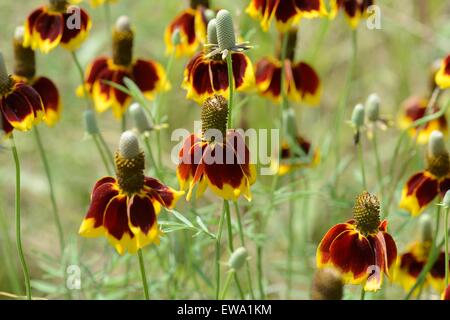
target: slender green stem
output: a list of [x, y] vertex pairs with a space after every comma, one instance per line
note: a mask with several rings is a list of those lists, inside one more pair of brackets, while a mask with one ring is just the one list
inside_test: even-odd
[[378, 179], [380, 193], [382, 193], [383, 189], [383, 176], [381, 163], [378, 145], [378, 139], [377, 130], [375, 129], [374, 128], [372, 141], [373, 145], [375, 158], [376, 166], [376, 168]]
[[21, 233], [21, 178], [20, 161], [15, 142], [13, 135], [11, 135], [12, 149], [13, 156], [15, 164], [15, 177], [16, 181], [15, 198], [15, 208], [16, 230], [16, 242], [18, 253], [24, 276], [25, 285], [26, 289], [26, 295], [28, 300], [32, 300], [31, 286], [30, 281], [29, 270], [25, 258], [22, 246]]
[[224, 206], [226, 214], [227, 225], [228, 241], [228, 247], [231, 254], [234, 250], [233, 239], [232, 228], [231, 217], [230, 208], [228, 200], [224, 200]]
[[106, 39], [112, 38], [111, 37], [112, 28], [111, 19], [111, 8], [109, 2], [107, 2], [104, 4], [105, 12], [106, 30]]
[[[245, 240], [242, 222], [241, 220], [241, 216], [238, 203], [235, 200], [234, 205], [238, 223], [239, 235], [242, 247], [245, 247]], [[252, 299], [253, 301], [255, 298], [253, 288], [253, 283], [251, 274], [250, 265], [248, 261], [246, 261], [246, 270], [249, 287], [251, 300]]]
[[109, 176], [113, 174], [113, 169], [112, 171], [108, 162], [107, 156], [106, 156], [98, 139], [98, 137], [97, 135], [93, 135], [92, 137], [103, 162], [105, 168]]
[[232, 128], [233, 124], [232, 125], [232, 120], [233, 114], [232, 116], [233, 107], [234, 87], [234, 81], [232, 63], [232, 55], [233, 54], [229, 53], [226, 58], [227, 66], [228, 81], [229, 87], [228, 109], [228, 128]]
[[448, 232], [449, 234], [449, 223], [448, 221], [450, 208], [447, 208], [445, 214], [444, 224], [444, 228], [445, 234], [444, 233], [445, 249], [445, 286], [447, 287], [449, 284], [449, 237]]
[[236, 273], [233, 269], [228, 272], [228, 273], [225, 281], [223, 290], [220, 297], [220, 300], [224, 300], [225, 297], [229, 287], [231, 280]]
[[[349, 98], [350, 94], [353, 84], [357, 62], [357, 53], [358, 47], [357, 36], [357, 32], [355, 28], [352, 33], [352, 54], [349, 71], [348, 72], [345, 87], [339, 100], [339, 103], [337, 109], [336, 125], [335, 142], [335, 166], [337, 169], [340, 164], [341, 152], [339, 143], [341, 135], [342, 123], [344, 122], [345, 110], [348, 105]], [[339, 181], [338, 176], [335, 181], [336, 187]]]
[[280, 87], [282, 98], [282, 111], [286, 111], [289, 108], [287, 96], [286, 75], [286, 63], [287, 53], [288, 41], [289, 37], [287, 33], [283, 33], [282, 38], [281, 62], [281, 68]]
[[33, 130], [38, 148], [43, 164], [47, 179], [50, 193], [50, 197], [54, 219], [58, 234], [59, 238], [61, 254], [62, 255], [65, 247], [65, 243], [63, 230], [61, 221], [56, 201], [55, 192], [50, 167], [42, 141], [39, 130], [36, 125]]
[[161, 176], [158, 165], [155, 160], [151, 147], [148, 135], [144, 135], [144, 138], [143, 138], [145, 146], [146, 146], [149, 157], [150, 157], [151, 163], [153, 166], [155, 170], [155, 174], [157, 178], [161, 179]]
[[221, 245], [221, 241], [223, 229], [223, 225], [225, 217], [225, 207], [224, 207], [221, 214], [219, 222], [217, 234], [216, 239], [216, 253], [215, 257], [216, 261], [216, 300], [220, 299], [219, 298], [220, 292], [220, 276], [221, 272], [219, 271], [221, 270], [220, 263], [221, 252], [220, 251]]
[[257, 253], [256, 257], [257, 261], [257, 273], [258, 285], [260, 297], [261, 301], [265, 299], [265, 291], [263, 281], [263, 277], [262, 258], [262, 244], [257, 244]]
[[410, 289], [406, 295], [404, 300], [409, 300], [416, 290], [418, 288], [425, 282], [427, 274], [429, 273], [437, 259], [439, 255], [439, 251], [442, 244], [438, 245], [437, 243], [437, 239], [440, 222], [440, 218], [441, 206], [436, 206], [436, 220], [434, 236], [432, 243], [431, 249], [427, 258], [427, 262], [420, 273], [414, 285]]
[[140, 269], [142, 280], [144, 292], [145, 300], [150, 300], [148, 285], [145, 268], [144, 260], [143, 256], [142, 249], [139, 249], [138, 252], [139, 261]]
[[125, 112], [122, 116], [121, 123], [121, 131], [124, 132], [127, 130], [127, 119], [126, 114]]
[[357, 145], [358, 159], [359, 157], [360, 166], [362, 177], [362, 183], [364, 190], [367, 190], [367, 185], [365, 169], [364, 162], [362, 146], [361, 140]]
[[361, 289], [360, 300], [365, 300], [365, 297], [366, 291], [364, 290], [364, 286], [362, 286]]
[[[288, 229], [288, 235], [287, 270], [287, 288], [286, 295], [287, 299], [290, 299], [292, 287], [292, 267], [294, 247], [295, 238], [294, 231], [294, 225], [295, 203], [295, 199], [292, 197], [289, 202], [289, 206]], [[294, 187], [293, 183], [295, 182], [295, 178], [294, 173], [290, 173], [290, 181], [293, 187]], [[292, 190], [293, 193], [296, 190]]]
[[115, 168], [115, 164], [113, 155], [112, 154], [111, 150], [104, 139], [103, 135], [100, 133], [97, 134], [99, 141], [101, 145], [105, 151], [106, 155], [105, 153], [107, 159], [112, 166], [114, 168]]

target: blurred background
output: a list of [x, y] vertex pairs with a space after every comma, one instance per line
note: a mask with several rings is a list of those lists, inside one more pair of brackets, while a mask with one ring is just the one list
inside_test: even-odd
[[[24, 247], [31, 272], [33, 292], [36, 297], [86, 299], [123, 298], [141, 298], [141, 283], [135, 256], [119, 257], [104, 238], [88, 239], [79, 237], [77, 232], [89, 204], [90, 191], [96, 180], [106, 174], [93, 142], [84, 132], [82, 112], [86, 103], [75, 95], [79, 82], [78, 74], [69, 53], [58, 47], [47, 56], [37, 52], [37, 74], [52, 78], [59, 87], [64, 108], [61, 120], [52, 129], [40, 124], [45, 146], [53, 174], [58, 204], [68, 244], [64, 257], [60, 257], [56, 230], [53, 223], [46, 176], [31, 133], [15, 133], [22, 164], [22, 228]], [[333, 224], [350, 219], [354, 197], [361, 192], [361, 178], [353, 143], [353, 129], [345, 124], [340, 142], [335, 140], [330, 129], [334, 124], [338, 102], [343, 89], [351, 55], [351, 30], [341, 12], [335, 20], [317, 19], [301, 21], [297, 58], [313, 65], [320, 75], [323, 88], [322, 101], [315, 109], [301, 104], [294, 104], [299, 132], [321, 150], [322, 162], [318, 167], [301, 173], [297, 181], [291, 182], [286, 178], [281, 179], [274, 212], [270, 216], [266, 235], [260, 234], [253, 221], [266, 207], [272, 177], [261, 177], [253, 188], [254, 202], [239, 202], [246, 212], [244, 217], [252, 268], [256, 270], [255, 243], [263, 240], [262, 266], [268, 297], [274, 299], [285, 298], [287, 207], [288, 198], [296, 198], [294, 274], [292, 298], [308, 300], [310, 284], [315, 267], [315, 251], [322, 236]], [[376, 2], [381, 8], [381, 30], [368, 30], [363, 22], [358, 31], [359, 45], [355, 80], [344, 117], [349, 120], [354, 104], [365, 101], [370, 93], [376, 92], [382, 100], [381, 113], [394, 121], [398, 115], [402, 101], [412, 95], [429, 96], [431, 63], [450, 53], [450, 2], [441, 0], [385, 0]], [[148, 247], [144, 249], [152, 298], [212, 298], [214, 290], [214, 241], [204, 235], [195, 236], [190, 229], [166, 234], [158, 248]], [[128, 14], [135, 29], [135, 56], [154, 59], [165, 65], [168, 60], [163, 39], [164, 29], [173, 18], [189, 4], [183, 0], [120, 0], [110, 8], [113, 19]], [[14, 215], [14, 163], [7, 146], [0, 151], [0, 291], [23, 295], [22, 275], [15, 248]], [[175, 59], [169, 78], [173, 89], [166, 95], [162, 112], [167, 115], [168, 128], [162, 134], [166, 171], [164, 183], [177, 188], [175, 166], [170, 159], [170, 152], [179, 141], [170, 141], [170, 133], [177, 128], [193, 129], [193, 121], [199, 119], [200, 109], [194, 102], [185, 99], [185, 91], [180, 87], [187, 58]], [[258, 21], [252, 19], [244, 12], [249, 0], [210, 0], [212, 8], [226, 8], [232, 12], [241, 36], [255, 47], [248, 54], [254, 63], [263, 56], [274, 54], [278, 36], [273, 26], [268, 33], [262, 32]], [[418, 231], [417, 220], [397, 209], [402, 185], [409, 175], [423, 167], [423, 150], [419, 146], [405, 175], [392, 192], [393, 198], [390, 210], [390, 229], [401, 252]], [[46, 0], [11, 1], [0, 0], [0, 49], [5, 56], [8, 67], [12, 68], [12, 36], [16, 27], [22, 25], [28, 14]], [[98, 55], [110, 54], [110, 40], [103, 7], [93, 8], [83, 2], [93, 21], [92, 33], [78, 51], [83, 68]], [[251, 92], [240, 117], [251, 128], [272, 128], [279, 107]], [[215, 232], [222, 202], [208, 192], [198, 204], [196, 212], [182, 200], [176, 209], [192, 221], [199, 214], [211, 232]], [[380, 134], [380, 145], [383, 169], [386, 173], [391, 162], [402, 163], [408, 155], [400, 153], [398, 159], [391, 159], [399, 131], [394, 127]], [[110, 147], [115, 150], [120, 134], [120, 123], [112, 117], [111, 111], [98, 115], [99, 125]], [[81, 289], [66, 293], [62, 262], [80, 266], [82, 277]], [[376, 186], [375, 164], [371, 147], [367, 141], [364, 153], [370, 186]], [[403, 298], [402, 288], [395, 284], [388, 284], [386, 290], [368, 296], [374, 298]], [[338, 172], [329, 154], [335, 144], [340, 144], [343, 155]], [[359, 289], [348, 286], [346, 298], [358, 296]], [[340, 177], [339, 189], [335, 190], [333, 182], [336, 176]], [[442, 105], [450, 98], [445, 93], [441, 98]], [[297, 192], [290, 191], [293, 182], [298, 187]], [[160, 219], [173, 219], [166, 212]], [[436, 293], [428, 292], [430, 298], [437, 297]]]

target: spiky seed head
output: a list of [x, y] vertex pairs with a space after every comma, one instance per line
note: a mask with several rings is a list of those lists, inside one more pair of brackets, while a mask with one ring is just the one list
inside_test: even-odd
[[232, 254], [228, 262], [229, 267], [237, 271], [238, 270], [243, 267], [243, 266], [246, 262], [248, 258], [248, 251], [243, 247], [238, 247]]
[[217, 20], [214, 18], [209, 21], [207, 27], [207, 38], [208, 44], [218, 44], [217, 33]]
[[353, 215], [356, 222], [356, 226], [359, 231], [364, 235], [376, 233], [378, 232], [380, 223], [380, 202], [376, 196], [365, 191], [357, 197], [353, 210]]
[[433, 238], [433, 225], [432, 227], [433, 222], [431, 218], [428, 214], [423, 214], [420, 218], [419, 222], [421, 235], [421, 242], [431, 242]]
[[136, 157], [140, 154], [140, 150], [138, 138], [134, 132], [130, 131], [126, 131], [121, 135], [119, 143], [119, 152], [120, 156], [126, 159], [131, 159]]
[[86, 132], [90, 135], [95, 135], [100, 133], [96, 118], [96, 115], [94, 111], [90, 109], [84, 111], [84, 120], [85, 128]]
[[115, 28], [119, 31], [124, 32], [131, 31], [131, 23], [129, 17], [125, 15], [121, 15], [123, 16], [118, 17], [116, 21]]
[[236, 46], [236, 40], [233, 23], [232, 17], [229, 11], [223, 9], [218, 12], [216, 16], [217, 30], [217, 39], [219, 47], [221, 51], [225, 50], [229, 50]]
[[430, 135], [428, 147], [428, 152], [430, 157], [437, 157], [448, 153], [447, 150], [444, 138], [444, 136], [441, 131], [434, 130]]
[[312, 283], [311, 292], [311, 300], [341, 300], [343, 297], [343, 287], [344, 283], [340, 274], [337, 270], [329, 268], [324, 269], [320, 269], [315, 272]]
[[0, 92], [3, 91], [2, 88], [8, 85], [10, 80], [9, 74], [8, 74], [4, 58], [4, 57], [1, 51], [0, 54]]
[[364, 106], [361, 104], [359, 104], [354, 107], [351, 120], [353, 125], [357, 128], [361, 128], [364, 124], [364, 120], [365, 114]]
[[367, 119], [372, 122], [379, 120], [380, 99], [377, 94], [371, 94], [368, 98], [366, 102], [366, 107]]
[[144, 133], [148, 131], [151, 131], [152, 127], [146, 113], [139, 103], [133, 103], [130, 107], [130, 112], [133, 119], [136, 127], [140, 133]]
[[227, 123], [228, 117], [228, 102], [223, 96], [219, 95], [214, 95], [213, 97], [206, 99], [202, 106], [201, 115], [202, 126], [203, 138], [208, 141], [213, 141], [217, 136], [218, 132], [222, 134], [222, 138], [224, 138], [226, 134]]

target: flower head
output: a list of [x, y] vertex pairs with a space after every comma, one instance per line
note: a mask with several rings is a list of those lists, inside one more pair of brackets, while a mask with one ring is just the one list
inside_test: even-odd
[[183, 192], [178, 192], [166, 186], [156, 179], [144, 175], [145, 160], [144, 153], [140, 150], [138, 140], [134, 133], [127, 131], [121, 137], [118, 150], [115, 155], [116, 172], [117, 178], [105, 177], [97, 181], [92, 191], [91, 202], [88, 212], [79, 229], [79, 234], [88, 237], [105, 236], [120, 254], [124, 254], [127, 250], [131, 253], [135, 253], [139, 249], [151, 243], [159, 244], [161, 232], [157, 222], [157, 218], [161, 210], [161, 206], [171, 209]]
[[38, 92], [42, 100], [45, 113], [43, 119], [48, 126], [52, 126], [59, 120], [62, 108], [59, 92], [54, 82], [46, 77], [40, 76], [36, 77], [35, 52], [30, 48], [26, 48], [23, 46], [24, 32], [24, 27], [18, 27], [16, 29], [13, 41], [14, 53], [14, 71], [13, 76], [14, 80], [26, 83]]
[[[186, 9], [176, 16], [174, 20], [169, 24], [165, 31], [164, 38], [168, 54], [175, 51], [176, 57], [185, 56], [192, 56], [197, 50], [199, 46], [205, 43], [206, 39], [206, 31], [208, 20], [209, 1], [191, 0], [191, 4], [190, 8]], [[180, 38], [176, 41], [173, 39], [178, 37]]]
[[[312, 106], [318, 105], [320, 101], [322, 88], [319, 76], [312, 66], [302, 61], [294, 62], [297, 37], [297, 29], [291, 29], [288, 34], [287, 56], [284, 62], [285, 66], [285, 87], [287, 91], [287, 95], [290, 100], [297, 102], [303, 102]], [[276, 58], [272, 57], [265, 57], [258, 61], [255, 67], [255, 73], [256, 87], [259, 94], [272, 100], [277, 103], [281, 103], [282, 98], [281, 89], [281, 74], [282, 64], [280, 57]]]
[[22, 131], [27, 131], [31, 129], [33, 125], [39, 123], [44, 115], [44, 108], [41, 98], [36, 90], [22, 81], [19, 81], [7, 73], [6, 67], [2, 53], [0, 51], [0, 129], [4, 132], [6, 136], [10, 135], [14, 129]]
[[264, 31], [268, 31], [271, 22], [274, 18], [279, 31], [284, 32], [290, 29], [294, 25], [298, 23], [301, 18], [314, 18], [327, 15], [327, 13], [325, 5], [323, 0], [251, 0], [249, 5], [245, 11], [253, 18], [260, 20], [261, 26]]
[[445, 146], [444, 135], [438, 131], [433, 131], [430, 136], [426, 158], [427, 162], [427, 167], [422, 171], [415, 174], [408, 180], [403, 189], [400, 204], [400, 208], [404, 209], [414, 216], [419, 215], [439, 194], [442, 198], [450, 187], [450, 158]]
[[87, 37], [92, 25], [91, 21], [86, 11], [78, 7], [70, 6], [68, 0], [49, 0], [49, 4], [40, 7], [32, 12], [28, 17], [25, 23], [24, 44], [25, 47], [30, 47], [34, 50], [39, 49], [42, 53], [47, 53], [57, 47], [59, 44], [66, 49], [71, 51], [76, 50]]
[[[206, 48], [198, 53], [189, 61], [184, 72], [184, 79], [181, 87], [187, 90], [187, 98], [195, 101], [201, 104], [208, 98], [210, 98], [217, 94], [227, 96], [229, 88], [228, 78], [227, 63], [221, 57], [220, 53], [212, 56], [209, 55], [211, 48]], [[254, 77], [253, 68], [250, 59], [244, 53], [238, 52], [232, 52], [231, 55], [233, 74], [234, 79], [233, 83], [237, 91], [241, 92], [251, 88], [254, 84]], [[209, 41], [217, 41], [216, 20], [215, 18], [208, 23], [208, 37]]]
[[330, 17], [333, 18], [335, 17], [340, 9], [342, 9], [346, 17], [349, 24], [353, 29], [357, 28], [361, 20], [368, 16], [368, 8], [374, 4], [374, 0], [330, 0], [331, 8]]
[[442, 60], [440, 68], [436, 74], [435, 79], [436, 84], [443, 90], [450, 88], [450, 55], [444, 59]]
[[[399, 117], [399, 127], [403, 129], [408, 128], [411, 124], [427, 115], [426, 113], [429, 100], [418, 97], [411, 97], [403, 103], [402, 112]], [[440, 117], [432, 120], [421, 126], [408, 129], [408, 133], [411, 137], [416, 138], [417, 143], [422, 144], [427, 144], [431, 133], [436, 130], [441, 132], [446, 136], [448, 133], [448, 124], [445, 114]], [[435, 105], [431, 113], [435, 113], [439, 111], [439, 107]]]
[[[113, 58], [103, 57], [98, 58], [91, 63], [86, 72], [85, 82], [86, 90], [92, 95], [97, 112], [103, 112], [111, 108], [115, 117], [120, 119], [131, 102], [131, 97], [125, 93], [107, 83], [108, 81], [124, 86], [123, 80], [127, 77], [134, 81], [139, 88], [148, 99], [153, 99], [156, 92], [169, 90], [170, 86], [163, 68], [160, 64], [152, 60], [133, 59], [132, 51], [134, 35], [128, 17], [124, 16], [118, 18], [113, 33]], [[78, 92], [82, 94], [83, 91], [81, 87]]]
[[359, 284], [364, 284], [365, 291], [375, 291], [380, 288], [383, 280], [383, 274], [390, 276], [390, 270], [394, 263], [397, 256], [397, 252], [396, 245], [393, 239], [387, 231], [387, 220], [380, 221], [380, 204], [376, 196], [372, 195], [367, 192], [364, 192], [358, 196], [353, 209], [353, 219], [335, 226], [329, 230], [320, 243], [317, 252], [317, 265], [319, 268], [328, 267], [334, 267], [342, 273], [344, 283]]
[[228, 200], [236, 200], [242, 195], [250, 201], [251, 197], [250, 187], [256, 180], [256, 169], [254, 164], [250, 163], [250, 153], [241, 134], [235, 130], [226, 130], [227, 116], [227, 100], [221, 96], [217, 95], [206, 100], [202, 108], [202, 135], [192, 134], [187, 137], [179, 154], [179, 164], [177, 168], [177, 177], [183, 190], [188, 190], [187, 199], [190, 200], [194, 186], [198, 184], [197, 197], [201, 197], [207, 186], [217, 195]]

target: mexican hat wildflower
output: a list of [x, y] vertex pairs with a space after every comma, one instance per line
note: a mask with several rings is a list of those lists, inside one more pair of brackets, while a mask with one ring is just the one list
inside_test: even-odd
[[177, 169], [177, 176], [182, 190], [188, 190], [187, 199], [190, 200], [194, 188], [197, 184], [197, 197], [201, 196], [208, 186], [216, 195], [227, 200], [237, 200], [242, 194], [249, 202], [251, 198], [250, 186], [256, 182], [256, 169], [254, 164], [250, 163], [250, 153], [241, 134], [237, 130], [226, 129], [228, 113], [227, 100], [221, 96], [217, 95], [212, 98], [207, 98], [202, 107], [202, 134], [191, 134], [185, 140], [182, 148], [179, 153], [179, 163]]
[[395, 242], [391, 236], [387, 231], [387, 220], [380, 221], [380, 204], [376, 196], [372, 195], [365, 191], [357, 197], [353, 210], [353, 218], [345, 223], [341, 223], [336, 225], [329, 230], [323, 238], [318, 247], [316, 256], [318, 268], [331, 267], [335, 268], [342, 273], [342, 278], [345, 283], [364, 285], [364, 290], [369, 291], [375, 291], [381, 288], [384, 274], [389, 277], [391, 269], [394, 265], [397, 255], [397, 250]]
[[362, 19], [367, 18], [368, 14], [368, 8], [374, 4], [374, 0], [331, 0], [330, 2], [331, 6], [330, 17], [333, 18], [337, 15], [339, 10], [343, 11], [346, 17], [349, 24], [353, 29], [357, 28], [359, 24]]
[[444, 59], [442, 60], [440, 68], [436, 74], [435, 79], [436, 84], [438, 85], [440, 89], [444, 90], [450, 88], [450, 55]]
[[118, 149], [115, 154], [116, 174], [117, 178], [111, 177], [105, 177], [97, 181], [92, 191], [89, 210], [79, 229], [79, 234], [86, 237], [92, 237], [105, 236], [115, 248], [119, 254], [124, 254], [127, 250], [131, 253], [135, 253], [139, 249], [151, 243], [159, 244], [161, 232], [156, 219], [161, 211], [161, 207], [172, 208], [183, 193], [173, 190], [156, 179], [144, 176], [144, 168], [145, 164], [144, 153], [140, 150], [138, 140], [135, 134], [127, 130], [121, 137]]
[[410, 177], [403, 188], [400, 204], [400, 208], [404, 209], [414, 216], [419, 215], [439, 194], [442, 198], [450, 187], [450, 163], [449, 154], [446, 148], [443, 134], [439, 131], [433, 131], [430, 136], [427, 155], [427, 167], [423, 170]]
[[14, 128], [20, 131], [27, 131], [31, 129], [33, 125], [38, 123], [44, 117], [44, 109], [43, 104], [38, 92], [30, 86], [22, 81], [17, 80], [7, 73], [3, 56], [0, 52], [0, 128], [8, 137], [12, 132]]
[[314, 18], [326, 15], [327, 13], [325, 5], [323, 0], [251, 0], [249, 5], [245, 11], [253, 18], [260, 20], [261, 26], [264, 31], [268, 31], [270, 25], [272, 20], [275, 19], [276, 25], [279, 31], [284, 32], [288, 30], [302, 18]]
[[[111, 108], [115, 117], [119, 119], [121, 118], [131, 102], [131, 97], [127, 94], [112, 86], [107, 82], [112, 82], [124, 86], [123, 79], [127, 77], [134, 81], [147, 99], [154, 99], [156, 93], [160, 91], [165, 91], [170, 89], [170, 84], [167, 79], [164, 69], [160, 64], [152, 60], [134, 59], [132, 54], [134, 34], [131, 28], [129, 18], [125, 16], [121, 16], [117, 20], [113, 33], [113, 54], [112, 58], [106, 57], [100, 57], [94, 60], [89, 66], [86, 71], [85, 84], [87, 92], [92, 95], [97, 112], [103, 112]], [[80, 88], [77, 93], [82, 94], [84, 90]]]
[[[70, 6], [69, 1], [63, 0], [49, 0], [49, 3], [38, 8], [29, 15], [25, 23], [24, 44], [25, 47], [30, 47], [34, 50], [38, 49], [44, 53], [48, 53], [59, 45], [66, 49], [71, 51], [76, 50], [87, 37], [92, 25], [90, 18], [86, 11], [78, 7]], [[79, 15], [79, 25], [78, 27], [76, 19]]]

